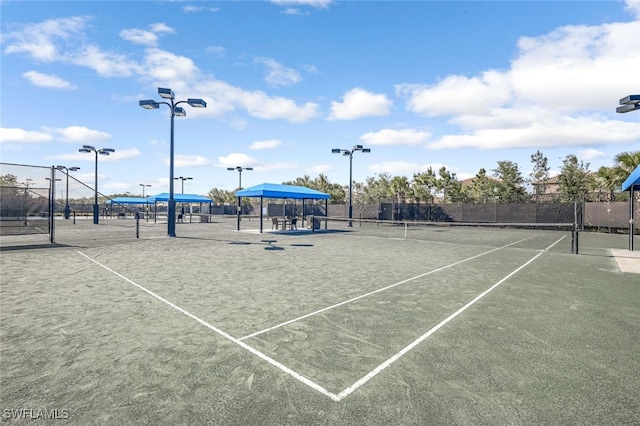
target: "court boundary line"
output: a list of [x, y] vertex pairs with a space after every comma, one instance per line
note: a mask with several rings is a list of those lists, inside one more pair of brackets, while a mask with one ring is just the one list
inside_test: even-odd
[[137, 283], [80, 251], [77, 251], [80, 255], [129, 283], [153, 297], [199, 323], [219, 335], [227, 339], [256, 356], [265, 361], [306, 385], [335, 401], [339, 401], [336, 394], [329, 391], [323, 387], [279, 362], [218, 328], [212, 325], [162, 297], [149, 290]]
[[337, 394], [338, 401], [342, 400], [366, 383], [382, 371], [388, 367], [441, 328], [455, 318], [492, 291], [510, 278], [533, 262], [543, 254], [548, 252], [549, 249], [566, 237], [564, 236], [537, 254], [532, 258], [484, 291], [474, 298], [469, 302], [416, 339], [411, 343], [379, 365], [373, 370], [358, 380], [352, 385]]
[[[207, 328], [222, 337], [232, 342], [302, 383], [331, 399], [335, 402], [339, 402], [361, 387], [374, 377], [391, 365], [405, 354], [418, 345], [500, 285], [521, 270], [530, 264], [564, 238], [564, 236], [542, 251], [528, 261], [483, 292], [408, 345], [351, 385], [337, 394], [329, 391], [322, 386], [263, 353], [233, 336], [201, 319], [175, 304], [121, 274], [80, 251], [76, 252], [95, 264], [110, 272], [156, 299], [169, 306]], [[479, 253], [476, 257], [483, 255]], [[496, 251], [500, 248], [489, 251]]]
[[296, 322], [333, 309], [358, 300], [387, 290], [406, 283], [463, 263], [494, 252], [536, 237], [536, 235], [531, 236], [514, 242], [470, 257], [429, 271], [378, 289], [352, 298], [298, 317], [259, 331], [253, 333], [240, 338], [241, 341], [254, 337]]

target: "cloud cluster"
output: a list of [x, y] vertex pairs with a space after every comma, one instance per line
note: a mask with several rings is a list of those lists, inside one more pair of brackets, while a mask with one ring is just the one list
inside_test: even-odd
[[[629, 143], [640, 138], [640, 124], [605, 118], [614, 110], [618, 98], [637, 88], [640, 65], [640, 21], [606, 24], [595, 26], [566, 26], [537, 37], [522, 37], [518, 43], [518, 50], [508, 70], [488, 70], [476, 76], [450, 75], [435, 83], [402, 83], [395, 86], [397, 95], [406, 99], [407, 110], [425, 117], [447, 117], [450, 124], [460, 129], [459, 132], [443, 135], [428, 143], [428, 147], [436, 149], [469, 147], [493, 149], [517, 147], [547, 147], [615, 143]], [[628, 8], [638, 11], [638, 2], [628, 2]]]

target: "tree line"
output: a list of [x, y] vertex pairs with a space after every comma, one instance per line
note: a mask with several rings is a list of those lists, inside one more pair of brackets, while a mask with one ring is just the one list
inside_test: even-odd
[[[381, 173], [366, 178], [365, 182], [353, 182], [353, 203], [365, 205], [386, 202], [402, 203], [408, 201], [420, 203], [511, 203], [535, 201], [545, 193], [549, 185], [550, 171], [547, 157], [539, 149], [531, 156], [532, 172], [525, 178], [517, 164], [511, 161], [498, 161], [494, 169], [481, 168], [472, 179], [462, 181], [444, 166], [435, 171], [431, 166], [424, 171], [414, 173], [412, 178]], [[640, 151], [621, 152], [614, 157], [614, 165], [610, 167], [603, 166], [595, 171], [590, 171], [590, 164], [582, 161], [572, 154], [565, 157], [557, 180], [558, 190], [552, 201], [572, 201], [586, 198], [591, 201], [605, 201], [626, 199], [624, 194], [616, 194], [623, 182], [640, 163]], [[282, 184], [303, 186], [330, 194], [329, 204], [347, 204], [349, 186], [331, 182], [325, 174], [321, 174], [312, 180], [308, 174]], [[24, 193], [18, 188], [22, 186], [14, 175], [8, 174], [0, 177], [0, 186], [5, 187], [3, 194], [4, 202], [12, 198], [24, 197]], [[207, 195], [213, 202], [221, 204], [237, 202], [235, 191], [212, 188]], [[69, 202], [92, 202], [91, 196]], [[128, 192], [121, 194], [111, 194], [109, 198], [133, 195]], [[250, 203], [250, 199], [245, 199], [244, 203]]]
[[[429, 203], [439, 202], [446, 203], [512, 203], [534, 201], [544, 196], [549, 185], [550, 171], [547, 157], [539, 149], [531, 156], [532, 172], [525, 178], [517, 164], [511, 161], [498, 161], [496, 167], [490, 170], [481, 168], [473, 178], [463, 182], [444, 166], [436, 171], [431, 166], [425, 171], [414, 173], [411, 179], [405, 176], [392, 176], [388, 173], [381, 173], [366, 178], [365, 182], [353, 182], [353, 204], [374, 204], [387, 201], [402, 203], [407, 201]], [[557, 180], [558, 190], [554, 197], [553, 201], [571, 201], [580, 200], [588, 196], [595, 201], [611, 201], [623, 182], [640, 163], [640, 151], [620, 153], [614, 157], [614, 165], [610, 167], [603, 166], [594, 172], [589, 169], [590, 164], [582, 161], [572, 154], [565, 157]], [[330, 194], [329, 204], [348, 204], [348, 190], [349, 186], [331, 182], [326, 175], [322, 174], [312, 180], [308, 174], [282, 184], [303, 186]], [[235, 192], [214, 188], [209, 191], [208, 196], [216, 203], [236, 203]], [[623, 195], [618, 194], [617, 199], [624, 199]]]

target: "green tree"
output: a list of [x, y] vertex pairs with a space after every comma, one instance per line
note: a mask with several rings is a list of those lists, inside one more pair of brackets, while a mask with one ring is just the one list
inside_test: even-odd
[[588, 191], [589, 167], [589, 163], [584, 163], [571, 153], [563, 160], [563, 164], [559, 178], [559, 191], [564, 201], [580, 201]]
[[616, 188], [616, 181], [613, 168], [602, 166], [596, 172], [589, 175], [587, 182], [588, 187], [588, 191], [594, 195], [593, 198], [596, 201], [609, 201], [613, 200], [614, 192]]
[[543, 182], [548, 181], [550, 168], [548, 165], [548, 160], [538, 149], [535, 154], [531, 155], [531, 161], [533, 164], [533, 171], [529, 174], [529, 178], [528, 182], [532, 184], [535, 198], [537, 203], [540, 193], [546, 192], [546, 187]]
[[220, 189], [216, 188], [213, 188], [209, 191], [208, 196], [213, 202], [221, 204], [228, 203], [232, 203], [236, 201], [236, 197], [234, 192]]
[[429, 167], [425, 172], [418, 173], [414, 173], [412, 182], [413, 192], [415, 196], [418, 200], [424, 200], [432, 204], [437, 186], [438, 186], [437, 177], [432, 167]]
[[618, 188], [620, 188], [622, 184], [628, 177], [640, 164], [640, 151], [635, 151], [631, 152], [624, 152], [617, 154], [614, 158], [613, 176], [614, 184]]
[[469, 200], [475, 203], [482, 203], [493, 202], [495, 199], [495, 194], [494, 189], [496, 185], [495, 180], [488, 176], [485, 169], [481, 168], [473, 180], [468, 190]]
[[502, 203], [513, 203], [522, 202], [526, 197], [526, 192], [523, 186], [524, 180], [516, 163], [509, 161], [498, 161], [498, 167], [492, 171], [497, 179], [494, 189], [498, 201]]
[[456, 194], [461, 187], [459, 182], [455, 173], [448, 171], [444, 165], [439, 170], [438, 174], [437, 185], [437, 189], [443, 193], [443, 202], [447, 202], [449, 197], [451, 199], [451, 193], [454, 192], [454, 198]]

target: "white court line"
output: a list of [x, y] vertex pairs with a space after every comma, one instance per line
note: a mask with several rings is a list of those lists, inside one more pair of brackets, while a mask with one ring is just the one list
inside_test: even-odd
[[282, 364], [227, 333], [217, 328], [167, 300], [108, 267], [78, 250], [79, 254], [117, 276], [162, 302], [166, 304], [225, 338], [229, 340], [255, 355], [294, 378], [322, 394], [337, 402], [339, 400], [336, 394], [328, 391], [323, 387], [294, 371]]
[[304, 315], [256, 332], [243, 337], [239, 338], [240, 341], [280, 328], [287, 325], [310, 317], [358, 300], [392, 288], [399, 285], [409, 282], [440, 271], [480, 257], [535, 237], [534, 235], [506, 245], [482, 253], [453, 263], [427, 272], [404, 280], [356, 297], [347, 300], [321, 309]]
[[540, 256], [564, 238], [562, 237], [545, 249], [541, 251], [535, 256], [486, 290], [455, 312], [404, 348], [363, 377], [337, 395], [337, 401], [340, 401], [356, 390], [389, 366], [401, 357], [456, 317], [511, 277], [534, 261]]

